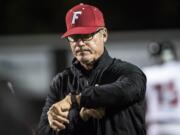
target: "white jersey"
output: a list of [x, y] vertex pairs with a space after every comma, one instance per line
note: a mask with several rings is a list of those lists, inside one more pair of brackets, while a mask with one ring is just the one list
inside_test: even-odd
[[161, 122], [165, 123], [172, 122], [176, 122], [180, 123], [180, 63], [176, 62], [171, 62], [161, 65], [157, 65], [149, 67], [144, 68], [144, 70], [143, 70], [146, 75], [147, 79], [147, 93], [146, 91], [147, 108], [146, 119], [148, 123]]

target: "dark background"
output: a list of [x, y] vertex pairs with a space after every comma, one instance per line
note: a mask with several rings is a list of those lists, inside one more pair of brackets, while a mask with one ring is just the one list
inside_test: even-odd
[[[180, 29], [180, 0], [0, 0], [0, 47], [1, 53], [4, 46], [9, 54], [3, 56], [15, 57], [11, 53], [15, 53], [19, 56], [23, 57], [27, 54], [30, 58], [34, 54], [31, 49], [38, 47], [43, 47], [42, 44], [48, 45], [53, 56], [54, 70], [54, 75], [66, 67], [67, 64], [68, 54], [67, 50], [62, 50], [55, 47], [54, 41], [44, 38], [40, 38], [42, 34], [48, 35], [62, 33], [66, 31], [65, 22], [65, 15], [68, 10], [75, 5], [81, 2], [97, 6], [104, 14], [106, 25], [110, 32], [118, 32], [135, 31]], [[12, 95], [6, 85], [5, 85], [7, 81], [0, 75], [0, 80], [4, 86], [6, 86], [4, 89], [0, 83], [0, 107], [1, 105], [0, 114], [0, 122], [1, 120], [0, 129], [0, 134], [9, 135], [34, 135], [35, 130], [39, 121], [40, 115], [46, 98], [32, 96], [23, 89], [23, 94], [17, 94], [21, 89], [20, 87], [16, 87], [18, 83], [14, 83], [15, 89], [17, 95]], [[16, 67], [19, 67], [18, 63], [10, 60], [11, 66], [7, 65], [7, 71], [16, 70]], [[10, 76], [10, 78], [14, 76], [14, 78], [20, 74], [16, 73]], [[39, 68], [36, 64], [37, 69], [33, 69], [32, 72], [37, 72]], [[13, 47], [17, 49], [13, 52]], [[135, 43], [136, 47], [139, 43]], [[28, 48], [31, 51], [28, 53]], [[126, 54], [129, 55], [132, 51]], [[4, 65], [2, 62], [0, 66]], [[2, 77], [4, 81], [1, 81]], [[124, 39], [129, 39], [130, 37]], [[48, 43], [44, 43], [48, 41]]]
[[84, 3], [92, 4], [99, 7], [103, 12], [105, 17], [106, 25], [110, 31], [119, 31], [142, 30], [147, 30], [154, 29], [152, 30], [163, 29], [180, 29], [180, 0], [134, 0], [136, 1], [130, 0], [0, 0], [0, 19], [1, 17], [0, 26], [0, 35], [19, 34], [30, 34], [53, 33], [65, 32], [65, 20], [64, 22], [65, 15], [68, 10], [69, 9], [76, 4], [83, 2]]

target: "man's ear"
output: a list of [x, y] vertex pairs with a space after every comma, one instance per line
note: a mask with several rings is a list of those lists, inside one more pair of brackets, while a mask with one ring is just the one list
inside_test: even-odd
[[108, 33], [107, 28], [104, 28], [102, 31], [103, 39], [104, 43], [107, 41], [108, 37]]

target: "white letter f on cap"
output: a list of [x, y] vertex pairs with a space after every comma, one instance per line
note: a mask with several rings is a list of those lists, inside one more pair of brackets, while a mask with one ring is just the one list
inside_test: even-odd
[[78, 18], [78, 14], [81, 14], [83, 12], [81, 11], [75, 11], [77, 12], [73, 12], [72, 24], [75, 24], [75, 20], [79, 19]]

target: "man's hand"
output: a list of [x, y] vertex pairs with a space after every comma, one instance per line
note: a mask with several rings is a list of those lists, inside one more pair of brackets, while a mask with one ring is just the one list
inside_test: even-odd
[[80, 111], [80, 117], [85, 121], [86, 121], [91, 117], [96, 118], [94, 119], [99, 119], [103, 118], [103, 117], [105, 114], [105, 109], [104, 108], [90, 109], [89, 109], [82, 107]]
[[69, 95], [67, 95], [64, 99], [54, 104], [50, 107], [48, 112], [47, 113], [48, 117], [48, 121], [51, 128], [57, 131], [58, 131], [62, 130], [66, 128], [65, 125], [65, 124], [69, 124], [68, 116], [70, 108], [71, 108], [72, 102], [71, 104], [71, 99]]

